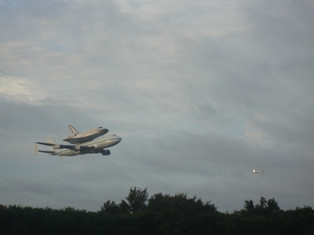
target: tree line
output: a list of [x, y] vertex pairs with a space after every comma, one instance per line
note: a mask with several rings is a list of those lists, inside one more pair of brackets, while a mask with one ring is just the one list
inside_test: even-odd
[[247, 234], [261, 235], [282, 234], [288, 235], [293, 234], [314, 235], [314, 210], [309, 206], [287, 210], [282, 210], [274, 198], [268, 199], [261, 197], [259, 203], [255, 204], [252, 200], [245, 200], [243, 209], [231, 213], [227, 212], [223, 213], [218, 211], [216, 206], [209, 201], [205, 202], [195, 196], [189, 198], [186, 193], [180, 193], [173, 195], [158, 193], [149, 198], [147, 188], [144, 189], [133, 187], [126, 198], [119, 203], [109, 200], [105, 202], [98, 212], [92, 212], [84, 210], [77, 210], [71, 207], [60, 209], [26, 207], [19, 205], [0, 205], [0, 234], [116, 234], [148, 234], [152, 235], [167, 234], [224, 234], [228, 235]]

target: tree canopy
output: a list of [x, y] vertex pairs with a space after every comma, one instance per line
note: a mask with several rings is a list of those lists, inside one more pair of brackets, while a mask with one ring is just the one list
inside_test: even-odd
[[245, 200], [243, 209], [229, 213], [219, 212], [214, 204], [209, 201], [205, 202], [195, 196], [190, 197], [185, 193], [180, 193], [173, 195], [158, 193], [148, 197], [147, 189], [132, 187], [125, 199], [118, 203], [109, 200], [105, 202], [97, 212], [89, 212], [85, 210], [77, 210], [71, 207], [66, 207], [62, 209], [40, 208], [25, 207], [20, 205], [0, 205], [0, 234], [7, 234], [227, 234], [253, 234], [257, 235], [276, 234], [297, 234], [314, 235], [314, 210], [309, 206], [299, 207], [285, 211], [281, 209], [274, 198], [268, 199], [261, 197], [259, 203], [255, 204], [252, 200]]

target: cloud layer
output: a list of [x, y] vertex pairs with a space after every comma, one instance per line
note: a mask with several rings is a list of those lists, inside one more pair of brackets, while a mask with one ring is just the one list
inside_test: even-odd
[[[188, 192], [216, 205], [221, 212], [241, 209], [246, 199], [258, 201], [260, 197], [275, 198], [283, 209], [306, 205], [313, 206], [312, 178], [314, 109], [313, 82], [313, 5], [312, 1], [253, 1], [243, 0], [235, 2], [219, 1], [126, 1], [97, 1], [61, 0], [37, 2], [38, 1], [0, 1], [1, 32], [5, 32], [0, 38], [0, 109], [1, 153], [1, 204], [18, 204], [42, 207], [48, 206], [58, 208], [70, 206], [80, 209], [99, 210], [103, 202], [111, 199], [119, 203], [133, 186], [148, 188], [149, 194]], [[112, 156], [88, 155], [61, 159], [47, 155], [34, 156], [34, 142], [43, 141], [49, 136], [60, 141], [67, 135], [67, 124], [73, 124], [80, 132], [102, 125], [123, 138], [122, 142], [111, 149]], [[251, 174], [252, 168], [265, 170], [264, 174]]]

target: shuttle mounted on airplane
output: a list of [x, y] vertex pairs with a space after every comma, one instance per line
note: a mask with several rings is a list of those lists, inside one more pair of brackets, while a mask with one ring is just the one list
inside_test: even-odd
[[85, 142], [94, 140], [96, 138], [106, 134], [107, 132], [108, 134], [108, 129], [102, 128], [104, 127], [99, 127], [94, 129], [79, 133], [72, 125], [70, 125], [68, 126], [71, 132], [71, 134], [69, 135], [64, 139], [63, 140], [72, 144], [84, 143]]
[[72, 156], [85, 154], [100, 153], [103, 155], [110, 155], [110, 150], [106, 149], [107, 148], [111, 147], [117, 144], [121, 141], [121, 137], [119, 137], [114, 134], [112, 135], [108, 135], [98, 138], [94, 140], [78, 144], [72, 145], [67, 145], [59, 144], [49, 137], [48, 139], [48, 143], [44, 142], [35, 142], [38, 144], [49, 146], [50, 146], [50, 150], [38, 150], [38, 146], [36, 144], [35, 148], [35, 152], [37, 156], [38, 152], [47, 153], [51, 155], [66, 156]]
[[47, 142], [35, 142], [38, 144], [48, 146], [50, 147], [50, 150], [39, 150], [36, 144], [35, 149], [36, 156], [39, 152], [46, 153], [51, 155], [66, 156], [72, 156], [84, 154], [96, 153], [100, 153], [103, 155], [110, 155], [110, 150], [106, 149], [117, 144], [121, 141], [121, 138], [114, 134], [110, 135], [105, 135], [109, 130], [101, 127], [95, 129], [80, 133], [71, 125], [68, 126], [71, 131], [73, 133], [63, 140], [73, 144], [72, 145], [66, 144], [59, 144], [51, 138], [49, 137]]

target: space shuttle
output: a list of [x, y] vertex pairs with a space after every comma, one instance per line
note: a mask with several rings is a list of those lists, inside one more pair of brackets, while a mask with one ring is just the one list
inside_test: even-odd
[[100, 127], [90, 130], [83, 132], [79, 132], [71, 125], [68, 126], [68, 127], [71, 132], [70, 136], [69, 134], [65, 139], [62, 140], [73, 144], [78, 144], [93, 140], [98, 137], [106, 134], [109, 130], [105, 128], [101, 127]]
[[265, 171], [259, 170], [257, 170], [253, 169], [252, 172], [255, 173], [261, 173]]

